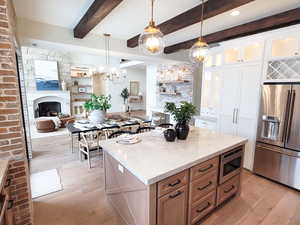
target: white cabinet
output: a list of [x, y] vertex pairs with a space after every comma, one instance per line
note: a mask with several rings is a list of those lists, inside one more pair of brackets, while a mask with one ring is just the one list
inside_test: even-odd
[[212, 122], [214, 121], [209, 121], [202, 119], [195, 119], [195, 127], [208, 129], [212, 131], [217, 131], [217, 123], [216, 121]]
[[222, 49], [213, 49], [215, 50], [211, 50], [207, 56], [205, 57], [204, 66], [206, 68], [208, 68], [220, 66], [223, 64], [223, 54]]
[[224, 50], [224, 64], [231, 64], [248, 62], [252, 62], [261, 60], [263, 56], [263, 52], [264, 44], [262, 41], [243, 41], [245, 42], [238, 43], [234, 45], [230, 44], [230, 47], [225, 47]]
[[201, 101], [200, 114], [203, 116], [216, 117], [218, 113], [219, 110], [220, 98], [221, 80], [220, 75], [221, 77], [220, 70], [216, 70], [210, 69], [212, 70], [205, 70], [203, 76], [202, 80]]
[[291, 34], [287, 34], [277, 37], [272, 38], [268, 40], [267, 49], [268, 60], [269, 59], [276, 59], [280, 58], [298, 56], [300, 53], [300, 37], [299, 39], [300, 32], [291, 32]]
[[219, 120], [219, 126], [220, 132], [227, 134], [241, 136], [247, 138], [248, 142], [246, 145], [244, 165], [245, 168], [252, 170], [255, 146], [255, 141], [257, 125], [257, 119], [259, 104], [260, 85], [261, 73], [261, 64], [255, 64], [251, 65], [244, 65], [241, 67], [234, 67], [223, 69], [222, 79], [221, 104]]

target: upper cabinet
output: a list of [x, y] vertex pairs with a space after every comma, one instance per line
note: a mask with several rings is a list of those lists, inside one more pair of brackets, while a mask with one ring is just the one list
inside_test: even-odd
[[276, 59], [281, 58], [298, 56], [300, 53], [300, 37], [299, 39], [300, 32], [291, 32], [291, 34], [287, 35], [283, 35], [278, 37], [274, 37], [268, 40], [267, 51], [267, 58], [270, 59]]
[[230, 64], [241, 63], [258, 61], [262, 59], [263, 55], [263, 46], [264, 48], [263, 42], [259, 41], [245, 41], [240, 43], [236, 43], [235, 45], [232, 44], [228, 45], [232, 47], [225, 47], [224, 52], [224, 64]]
[[209, 53], [205, 59], [204, 63], [204, 67], [207, 68], [215, 67], [220, 66], [223, 64], [223, 53], [221, 49], [219, 48], [213, 48], [213, 49], [209, 51]]

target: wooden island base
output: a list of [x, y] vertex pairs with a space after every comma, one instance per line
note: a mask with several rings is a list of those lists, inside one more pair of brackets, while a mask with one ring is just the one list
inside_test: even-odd
[[106, 193], [113, 206], [128, 225], [193, 225], [214, 210], [228, 199], [240, 192], [240, 175], [241, 169], [238, 169], [226, 176], [222, 162], [230, 161], [233, 156], [239, 151], [241, 155], [241, 165], [243, 159], [244, 145], [240, 145], [208, 160], [162, 180], [154, 184], [146, 185], [124, 167], [108, 153], [104, 151], [105, 173], [105, 187]]

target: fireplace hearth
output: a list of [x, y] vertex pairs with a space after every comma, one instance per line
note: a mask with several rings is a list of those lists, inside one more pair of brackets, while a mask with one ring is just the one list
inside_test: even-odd
[[38, 107], [36, 113], [36, 117], [51, 117], [58, 116], [61, 111], [61, 104], [62, 103], [53, 101], [54, 102], [42, 102], [38, 104]]

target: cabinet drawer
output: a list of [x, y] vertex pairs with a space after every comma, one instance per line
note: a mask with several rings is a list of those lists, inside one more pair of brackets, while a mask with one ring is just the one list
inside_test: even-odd
[[185, 171], [167, 178], [163, 180], [158, 183], [158, 196], [160, 197], [173, 191], [179, 188], [188, 183], [188, 170], [185, 170]]
[[188, 194], [188, 190], [187, 185], [185, 185], [180, 188], [158, 199], [157, 223], [159, 225], [186, 225], [187, 219], [187, 214]]
[[215, 158], [209, 160], [193, 167], [191, 169], [191, 180], [194, 181], [196, 179], [201, 177], [202, 176], [215, 170], [218, 170], [219, 168], [219, 157], [215, 157]]
[[193, 204], [192, 205], [189, 210], [189, 225], [195, 224], [197, 222], [215, 208], [216, 198], [216, 191], [214, 190], [204, 197], [198, 201]]
[[219, 171], [215, 170], [211, 172], [196, 180], [191, 183], [190, 188], [190, 199], [191, 203], [193, 203], [198, 200], [200, 199], [210, 192], [214, 190], [216, 190], [218, 174], [218, 172]]
[[233, 195], [237, 193], [239, 189], [240, 177], [240, 175], [237, 175], [232, 178], [218, 187], [217, 192], [217, 205], [219, 205], [229, 198]]

